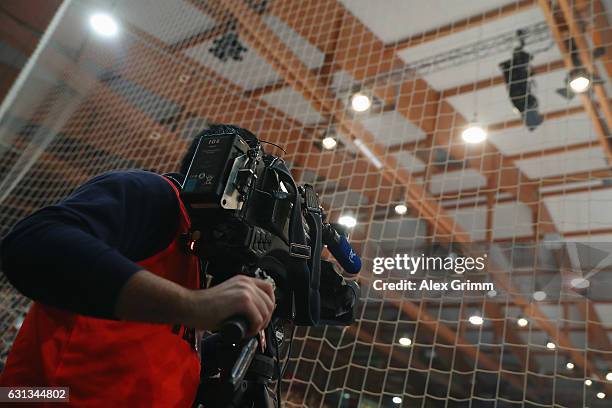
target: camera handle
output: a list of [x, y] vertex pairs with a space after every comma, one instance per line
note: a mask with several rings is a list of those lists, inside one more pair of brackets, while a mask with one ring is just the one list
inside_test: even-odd
[[[249, 322], [244, 316], [233, 316], [223, 322], [220, 327], [219, 332], [225, 341], [233, 344], [237, 344], [243, 341], [246, 337], [249, 327]], [[274, 288], [276, 288], [274, 280], [263, 270], [258, 267], [253, 270], [252, 275], [253, 277], [271, 282]]]
[[235, 344], [240, 343], [246, 336], [249, 326], [247, 319], [241, 316], [234, 316], [224, 321], [221, 326], [219, 332], [223, 338], [228, 342]]

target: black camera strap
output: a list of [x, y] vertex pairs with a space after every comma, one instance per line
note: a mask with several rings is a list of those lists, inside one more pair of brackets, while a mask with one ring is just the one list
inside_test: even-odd
[[294, 303], [296, 314], [295, 323], [299, 325], [317, 325], [320, 318], [320, 296], [319, 292], [320, 276], [320, 263], [322, 247], [322, 217], [320, 209], [307, 199], [304, 217], [310, 229], [310, 246], [307, 241], [303, 226], [302, 211], [297, 186], [291, 174], [283, 162], [279, 160], [272, 164], [274, 169], [283, 178], [283, 182], [289, 183], [296, 192], [293, 203], [288, 234], [290, 246], [290, 261], [294, 266], [289, 274], [294, 288], [307, 288], [307, 290], [300, 290], [294, 291]]

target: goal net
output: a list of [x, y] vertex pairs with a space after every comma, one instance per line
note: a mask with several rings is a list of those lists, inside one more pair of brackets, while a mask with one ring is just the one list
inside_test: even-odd
[[[355, 323], [349, 327], [297, 328], [282, 385], [285, 404], [290, 407], [607, 407], [612, 399], [612, 322], [612, 248], [611, 129], [612, 21], [610, 4], [600, 0], [580, 1], [373, 2], [364, 0], [231, 0], [115, 1], [65, 0], [0, 111], [0, 238], [20, 219], [49, 204], [56, 203], [93, 176], [111, 170], [139, 168], [160, 173], [174, 171], [192, 138], [210, 123], [232, 123], [249, 129], [266, 141], [280, 145], [297, 181], [314, 185], [331, 220], [351, 224], [351, 241], [364, 260]], [[0, 370], [30, 304], [0, 274]], [[26, 28], [16, 25], [14, 31], [33, 42], [37, 40]], [[484, 263], [484, 268], [467, 267], [467, 258]], [[8, 39], [7, 47], [20, 51], [20, 41]]]

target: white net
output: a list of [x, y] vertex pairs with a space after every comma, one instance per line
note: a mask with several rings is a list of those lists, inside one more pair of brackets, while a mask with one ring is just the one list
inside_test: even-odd
[[[139, 168], [160, 172], [173, 171], [194, 134], [213, 121], [247, 127], [264, 140], [282, 145], [297, 181], [314, 184], [332, 221], [348, 215], [356, 220], [351, 239], [364, 259], [356, 324], [350, 327], [298, 328], [282, 386], [287, 406], [332, 407], [551, 407], [609, 407], [612, 396], [612, 346], [612, 276], [607, 255], [612, 247], [612, 198], [610, 162], [612, 43], [610, 4], [603, 1], [534, 1], [412, 2], [248, 0], [98, 1], [74, 0], [64, 4], [65, 12], [0, 121], [0, 236], [4, 236], [19, 219], [62, 198], [88, 178], [109, 170]], [[376, 259], [399, 255], [418, 257], [487, 256], [487, 269], [458, 275], [438, 268], [419, 269], [413, 276], [396, 267], [374, 275]], [[29, 304], [1, 276], [0, 281], [0, 368]], [[407, 279], [449, 284], [446, 290], [375, 290], [375, 280], [394, 283]], [[493, 289], [466, 290], [449, 285], [456, 279], [495, 284]], [[91, 16], [104, 12], [116, 19], [117, 27], [99, 21], [95, 32]], [[567, 84], [581, 75], [591, 83], [585, 94]], [[470, 125], [477, 124], [489, 134], [484, 142], [469, 144], [483, 134]]]

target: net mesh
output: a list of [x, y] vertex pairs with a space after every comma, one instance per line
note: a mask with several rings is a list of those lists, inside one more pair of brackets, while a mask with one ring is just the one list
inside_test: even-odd
[[[332, 221], [346, 214], [358, 220], [350, 238], [364, 259], [356, 324], [349, 327], [297, 328], [283, 384], [286, 406], [335, 407], [417, 406], [422, 407], [608, 407], [612, 388], [604, 376], [612, 366], [610, 341], [612, 277], [608, 258], [612, 239], [610, 150], [612, 49], [610, 8], [600, 1], [522, 1], [383, 3], [355, 0], [302, 2], [279, 0], [152, 1], [108, 2], [72, 0], [0, 124], [0, 237], [21, 218], [61, 199], [92, 176], [111, 170], [137, 168], [160, 172], [175, 171], [192, 137], [209, 122], [233, 123], [252, 130], [260, 139], [282, 145], [297, 181], [314, 184]], [[374, 275], [375, 259], [399, 255], [428, 256], [488, 255], [487, 270], [465, 273], [460, 280], [495, 284], [487, 290], [375, 290], [375, 280], [450, 283], [459, 276], [442, 270], [418, 270], [413, 276], [397, 268]], [[0, 368], [30, 303], [15, 292], [2, 274], [0, 278]], [[103, 37], [91, 30], [91, 14], [103, 11], [113, 16], [119, 25], [115, 36]], [[572, 67], [585, 69], [593, 83], [590, 93], [575, 95], [567, 85]], [[487, 129], [488, 139], [481, 144], [466, 144], [461, 133], [474, 122]], [[372, 104], [360, 113], [356, 92]], [[328, 151], [324, 146], [323, 139], [332, 137], [338, 145]], [[407, 205], [406, 214], [397, 214], [396, 205]], [[7, 46], [18, 49], [20, 44], [9, 39]], [[532, 57], [522, 61], [519, 48]], [[580, 277], [591, 284], [580, 288]]]

